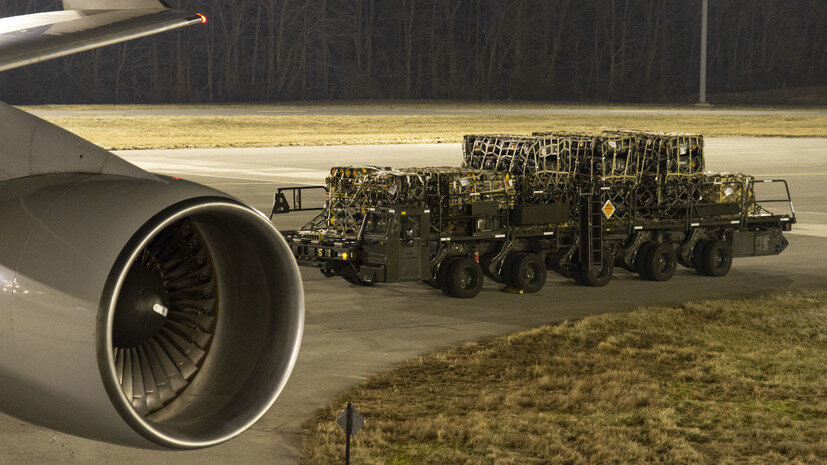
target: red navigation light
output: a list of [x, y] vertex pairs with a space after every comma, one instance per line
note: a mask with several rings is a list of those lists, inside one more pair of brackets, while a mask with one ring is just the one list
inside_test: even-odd
[[201, 18], [201, 22], [205, 24], [207, 23], [207, 18], [204, 14], [198, 13], [195, 14]]

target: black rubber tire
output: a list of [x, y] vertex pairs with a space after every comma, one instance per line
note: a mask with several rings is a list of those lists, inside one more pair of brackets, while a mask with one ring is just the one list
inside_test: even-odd
[[714, 277], [721, 277], [726, 275], [730, 270], [732, 265], [733, 257], [732, 249], [727, 242], [720, 240], [712, 240], [704, 247], [701, 262], [706, 275]]
[[483, 270], [479, 263], [470, 258], [465, 257], [452, 261], [446, 274], [447, 287], [449, 295], [457, 298], [461, 298], [465, 299], [472, 298], [479, 294], [483, 286], [484, 276]]
[[611, 254], [604, 252], [603, 255], [602, 266], [598, 269], [593, 269], [584, 267], [579, 270], [579, 272], [581, 279], [581, 284], [590, 287], [602, 287], [608, 284], [612, 279], [614, 268], [614, 260]]
[[652, 281], [663, 282], [670, 280], [674, 276], [677, 265], [677, 256], [673, 246], [666, 243], [661, 243], [650, 247], [647, 251], [645, 265], [647, 278]]
[[447, 277], [448, 271], [452, 262], [458, 259], [454, 257], [446, 257], [442, 262], [437, 272], [436, 281], [438, 288], [446, 295], [450, 295], [448, 288]]
[[545, 264], [539, 255], [531, 253], [523, 253], [518, 256], [512, 265], [510, 272], [510, 281], [515, 289], [522, 290], [527, 293], [533, 293], [537, 292], [543, 288], [546, 282], [547, 274]]
[[514, 267], [514, 265], [523, 253], [517, 252], [513, 252], [508, 254], [503, 263], [503, 265], [500, 271], [500, 274], [502, 278], [502, 282], [509, 288], [516, 288], [516, 286], [512, 279], [513, 275], [512, 271]]
[[586, 285], [583, 279], [581, 269], [579, 263], [573, 263], [571, 266], [571, 277], [575, 282], [577, 284], [582, 286]]
[[703, 259], [704, 251], [706, 247], [711, 241], [704, 239], [697, 242], [694, 248], [692, 258], [693, 266], [697, 274], [704, 276], [708, 276], [708, 275], [703, 265]]
[[647, 280], [652, 280], [648, 275], [648, 273], [646, 265], [647, 257], [651, 248], [657, 245], [653, 242], [645, 242], [639, 246], [634, 262], [635, 271], [639, 274], [641, 278]]

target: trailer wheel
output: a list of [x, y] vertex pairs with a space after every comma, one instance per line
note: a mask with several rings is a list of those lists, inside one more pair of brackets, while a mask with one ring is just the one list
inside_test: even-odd
[[451, 296], [459, 298], [472, 298], [479, 294], [482, 288], [484, 278], [482, 267], [473, 259], [465, 257], [453, 261], [450, 265], [446, 275], [447, 286], [448, 292]]
[[653, 242], [645, 242], [639, 246], [634, 262], [635, 271], [639, 274], [641, 278], [647, 280], [651, 280], [648, 274], [646, 263], [649, 252], [652, 248], [657, 246], [657, 244]]
[[513, 271], [515, 263], [519, 260], [522, 253], [518, 252], [511, 252], [505, 259], [501, 268], [500, 273], [503, 283], [508, 287], [513, 288], [517, 288], [516, 284], [513, 280]]
[[614, 261], [611, 254], [604, 252], [603, 255], [602, 265], [597, 268], [587, 267], [583, 267], [577, 270], [581, 280], [580, 284], [591, 287], [602, 287], [608, 284], [612, 278], [614, 269]]
[[446, 296], [450, 294], [448, 287], [447, 275], [452, 262], [457, 259], [449, 256], [444, 259], [440, 265], [437, 272], [436, 281], [438, 287]]
[[697, 274], [704, 276], [708, 275], [705, 269], [703, 264], [703, 260], [704, 252], [706, 247], [711, 241], [703, 239], [697, 242], [695, 246], [693, 251], [692, 260], [693, 266]]
[[528, 293], [533, 293], [537, 292], [543, 288], [545, 284], [547, 276], [545, 264], [539, 255], [531, 253], [520, 254], [515, 260], [510, 271], [510, 279], [514, 288], [522, 290]]
[[675, 250], [670, 244], [665, 243], [661, 243], [649, 247], [647, 251], [645, 265], [647, 279], [654, 281], [662, 282], [670, 280], [675, 274], [677, 263], [677, 256]]
[[732, 250], [728, 243], [720, 240], [715, 240], [708, 243], [704, 249], [701, 262], [704, 270], [708, 276], [719, 277], [725, 276], [731, 269], [733, 258]]
[[571, 276], [575, 283], [582, 286], [587, 286], [583, 279], [583, 274], [581, 271], [579, 264], [571, 264]]

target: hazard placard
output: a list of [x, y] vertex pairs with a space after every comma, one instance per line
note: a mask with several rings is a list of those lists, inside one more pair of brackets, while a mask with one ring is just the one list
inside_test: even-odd
[[602, 211], [604, 214], [606, 219], [610, 219], [615, 211], [616, 209], [611, 200], [607, 200], [603, 207], [602, 206]]

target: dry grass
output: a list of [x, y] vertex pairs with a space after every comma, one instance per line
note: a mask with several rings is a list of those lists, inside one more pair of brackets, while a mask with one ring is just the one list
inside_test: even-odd
[[[670, 109], [697, 110], [695, 104], [697, 97], [688, 96], [687, 103], [627, 103], [605, 102], [600, 103], [491, 100], [476, 101], [472, 100], [320, 100], [237, 103], [195, 104], [123, 104], [25, 105], [18, 108], [30, 111], [58, 110], [63, 111], [112, 111], [166, 109], [248, 109], [277, 110], [281, 111], [336, 108], [363, 109], [534, 109], [552, 110], [573, 109], [622, 109], [637, 110]], [[786, 104], [780, 99], [743, 104], [744, 99], [739, 100], [735, 97], [743, 94], [720, 94], [729, 97], [725, 102], [712, 101], [716, 105], [711, 109], [742, 110], [750, 110], [817, 109], [825, 106], [824, 99], [814, 100], [796, 100]], [[810, 95], [815, 92], [822, 96], [827, 90], [827, 86], [807, 88], [791, 88], [784, 91], [785, 95], [800, 94]], [[709, 94], [711, 102], [718, 94]]]
[[466, 133], [525, 133], [554, 130], [577, 131], [596, 131], [608, 129], [639, 129], [701, 133], [710, 136], [798, 136], [827, 137], [827, 116], [813, 115], [798, 116], [766, 115], [694, 115], [614, 114], [610, 115], [563, 115], [550, 117], [541, 115], [447, 116], [418, 115], [414, 116], [299, 115], [223, 116], [92, 116], [48, 118], [53, 122], [95, 143], [111, 149], [214, 147], [250, 147], [273, 146], [458, 142]]
[[604, 315], [453, 348], [407, 362], [391, 372], [379, 375], [348, 391], [308, 423], [303, 447], [306, 464], [339, 463], [343, 453], [343, 434], [330, 419], [350, 400], [367, 416], [367, 427], [355, 437], [353, 464], [523, 464], [752, 463], [823, 464], [827, 456], [827, 294], [783, 295], [745, 301], [713, 301], [686, 305], [679, 308], [647, 308], [628, 313]]

